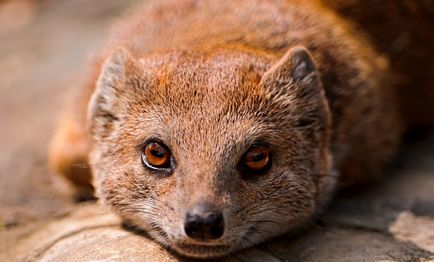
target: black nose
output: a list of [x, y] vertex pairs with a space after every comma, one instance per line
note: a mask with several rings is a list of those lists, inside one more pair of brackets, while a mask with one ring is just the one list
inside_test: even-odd
[[204, 204], [200, 204], [187, 213], [187, 214], [184, 226], [184, 229], [187, 236], [194, 239], [203, 240], [214, 240], [219, 238], [223, 235], [224, 231], [224, 221], [222, 213], [214, 211], [209, 205]]

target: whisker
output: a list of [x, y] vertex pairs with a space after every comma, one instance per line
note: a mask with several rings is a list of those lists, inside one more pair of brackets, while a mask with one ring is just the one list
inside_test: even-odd
[[[265, 242], [266, 240], [266, 238], [261, 234], [263, 233], [259, 232], [257, 228], [253, 227], [252, 226], [249, 230], [257, 234], [262, 238], [262, 242]], [[265, 233], [267, 233], [266, 231]]]
[[334, 173], [327, 174], [325, 173], [309, 173], [309, 175], [320, 177], [338, 177], [338, 174]]
[[271, 220], [249, 220], [245, 222], [250, 223], [255, 223], [259, 224], [264, 223], [271, 223], [281, 226], [288, 226], [285, 223], [277, 221]]
[[154, 201], [162, 204], [169, 209], [170, 212], [174, 212], [175, 210], [174, 208], [167, 203], [160, 200], [158, 198], [152, 197], [153, 202]]

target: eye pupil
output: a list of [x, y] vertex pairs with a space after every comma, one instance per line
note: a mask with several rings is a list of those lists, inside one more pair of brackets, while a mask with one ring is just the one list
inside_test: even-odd
[[260, 161], [264, 159], [264, 155], [261, 153], [252, 153], [251, 160], [251, 161], [256, 162]]
[[151, 150], [151, 154], [155, 156], [155, 157], [162, 158], [164, 157], [165, 153], [163, 150], [153, 149]]

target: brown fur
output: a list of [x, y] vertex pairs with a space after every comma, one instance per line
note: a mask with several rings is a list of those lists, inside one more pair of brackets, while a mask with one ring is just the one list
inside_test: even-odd
[[375, 0], [322, 0], [332, 8], [336, 10], [343, 16], [354, 21], [356, 25], [369, 34], [377, 49], [388, 56], [393, 72], [393, 81], [399, 96], [400, 114], [409, 127], [434, 125], [434, 90], [433, 86], [434, 78], [434, 1], [427, 0], [423, 1], [405, 0], [383, 1], [381, 3]]
[[[369, 42], [345, 21], [316, 1], [210, 1], [172, 0], [161, 3], [149, 3], [119, 24], [89, 74], [72, 114], [60, 128], [52, 145], [51, 158], [52, 166], [76, 184], [86, 187], [90, 174], [72, 169], [77, 163], [83, 167], [89, 157], [97, 195], [127, 221], [145, 230], [158, 241], [182, 254], [197, 257], [220, 256], [255, 244], [302, 225], [331, 197], [336, 181], [343, 186], [377, 176], [396, 151], [401, 135], [401, 124], [396, 109], [395, 92], [388, 82], [388, 64], [386, 59], [374, 51]], [[193, 205], [204, 200], [211, 202], [225, 214], [226, 230], [221, 239], [202, 245], [186, 237], [181, 227], [186, 213]], [[176, 168], [169, 177], [144, 169], [140, 157], [140, 147], [150, 138], [159, 138], [169, 146], [176, 160]], [[257, 141], [269, 143], [274, 163], [268, 173], [249, 179], [242, 179], [237, 169], [238, 162], [246, 150]]]

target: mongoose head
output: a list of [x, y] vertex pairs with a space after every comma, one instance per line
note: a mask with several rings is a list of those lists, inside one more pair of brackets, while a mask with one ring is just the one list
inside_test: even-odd
[[329, 144], [330, 114], [317, 68], [309, 52], [304, 47], [293, 47], [280, 60], [247, 51], [173, 51], [138, 59], [123, 49], [116, 50], [105, 62], [89, 105], [88, 118], [93, 144], [91, 159], [97, 195], [127, 221], [146, 232], [157, 241], [183, 255], [204, 258], [222, 256], [239, 249], [251, 246], [300, 226], [314, 214], [330, 193], [334, 183], [330, 165]]

